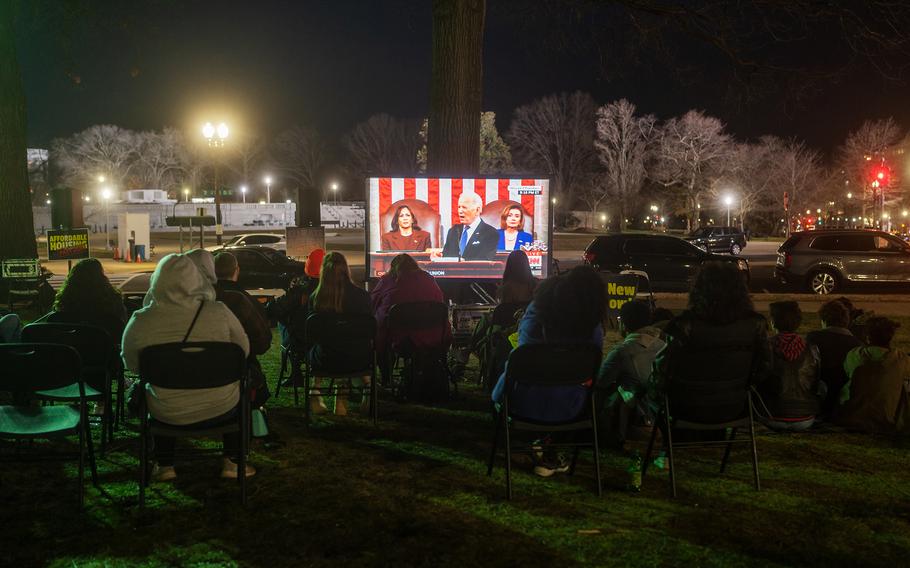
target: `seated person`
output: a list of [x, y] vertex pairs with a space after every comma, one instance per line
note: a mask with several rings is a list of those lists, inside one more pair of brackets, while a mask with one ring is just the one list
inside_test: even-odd
[[850, 323], [850, 312], [841, 300], [832, 300], [823, 304], [818, 312], [822, 329], [810, 332], [806, 338], [806, 342], [818, 348], [820, 360], [820, 379], [825, 390], [821, 410], [823, 416], [830, 417], [838, 405], [841, 391], [847, 380], [844, 363], [848, 352], [862, 344], [848, 328]]
[[324, 249], [318, 248], [310, 252], [305, 261], [304, 276], [283, 295], [270, 301], [266, 307], [267, 316], [273, 321], [277, 321], [283, 347], [289, 347], [291, 340], [291, 329], [296, 326], [300, 327], [301, 333], [308, 312], [307, 307], [310, 296], [318, 285], [321, 267], [325, 254]]
[[672, 320], [665, 330], [667, 346], [657, 357], [650, 381], [649, 401], [655, 414], [663, 410], [663, 395], [667, 393], [673, 417], [703, 423], [721, 423], [741, 417], [745, 408], [745, 394], [749, 386], [761, 382], [767, 374], [771, 359], [766, 319], [755, 311], [744, 280], [734, 266], [728, 263], [712, 262], [704, 264], [698, 272], [689, 293], [688, 308]]
[[[765, 407], [756, 402], [759, 416], [765, 425], [774, 430], [785, 431], [803, 431], [812, 426], [820, 409], [820, 401], [818, 396], [819, 360], [817, 349], [805, 341], [796, 331], [801, 323], [802, 315], [798, 303], [794, 301], [772, 302], [769, 307], [772, 329], [777, 333], [769, 339], [772, 352], [772, 363], [769, 375], [756, 387]], [[770, 413], [766, 418], [764, 410]]]
[[446, 349], [452, 338], [451, 326], [447, 322], [444, 329], [419, 331], [407, 333], [398, 332], [394, 335], [389, 334], [386, 323], [389, 312], [394, 305], [412, 302], [443, 302], [443, 294], [433, 277], [428, 273], [420, 269], [412, 257], [406, 254], [400, 254], [391, 261], [391, 268], [377, 283], [370, 294], [373, 313], [377, 321], [376, 351], [383, 377], [388, 377], [390, 370], [390, 349], [399, 347], [405, 343], [412, 348], [433, 348]]
[[0, 317], [0, 343], [10, 343], [19, 342], [21, 337], [22, 325], [20, 317], [16, 314], [2, 310], [5, 314]]
[[[230, 342], [239, 345], [246, 355], [249, 351], [249, 342], [240, 322], [224, 304], [216, 301], [214, 288], [186, 255], [172, 254], [165, 257], [158, 263], [151, 279], [147, 306], [134, 312], [123, 334], [123, 360], [129, 370], [138, 374], [140, 354], [145, 347], [164, 343], [206, 341]], [[212, 388], [187, 390], [150, 387], [145, 393], [149, 411], [154, 418], [164, 423], [181, 426], [225, 420], [238, 409], [239, 395], [239, 381], [229, 385]], [[152, 473], [153, 478], [160, 481], [175, 479], [174, 460], [175, 438], [156, 436], [154, 441], [156, 465]], [[239, 468], [235, 461], [239, 445], [239, 433], [224, 434], [224, 459], [221, 477], [237, 478]], [[252, 476], [256, 471], [250, 464], [246, 464], [245, 476]]]
[[626, 440], [628, 427], [634, 425], [636, 419], [645, 419], [649, 415], [642, 401], [654, 360], [666, 343], [660, 338], [661, 331], [651, 325], [652, 314], [648, 304], [641, 301], [628, 301], [620, 307], [619, 331], [624, 340], [612, 348], [601, 366], [597, 386], [602, 392], [598, 399], [603, 403], [606, 415], [604, 425], [608, 427], [617, 444], [621, 447]]
[[889, 347], [899, 324], [885, 317], [875, 316], [866, 321], [866, 330], [870, 345], [857, 347], [847, 354], [844, 366], [848, 381], [841, 391], [840, 405], [835, 413], [834, 421], [839, 425], [871, 433], [901, 433], [910, 431], [910, 394], [907, 389], [910, 378], [910, 358], [901, 350]]
[[497, 298], [502, 304], [519, 303], [530, 303], [538, 283], [531, 270], [527, 255], [522, 251], [518, 250], [510, 253], [507, 259], [501, 283], [497, 290]]
[[516, 204], [509, 204], [503, 211], [501, 215], [501, 227], [498, 231], [499, 235], [497, 250], [504, 251], [512, 251], [519, 250], [521, 246], [533, 243], [533, 238], [532, 234], [521, 230], [524, 225], [524, 214], [521, 206]]
[[434, 256], [451, 257], [457, 257], [466, 261], [481, 260], [492, 260], [496, 255], [496, 247], [499, 237], [498, 231], [481, 220], [482, 199], [475, 193], [465, 192], [459, 196], [457, 211], [459, 223], [448, 230], [444, 246], [442, 250], [437, 249], [433, 251]]
[[94, 258], [82, 259], [75, 264], [57, 293], [54, 302], [54, 311], [44, 317], [41, 321], [71, 323], [83, 323], [97, 326], [105, 330], [118, 347], [127, 319], [126, 309], [119, 291], [112, 286], [104, 272], [101, 262]]
[[[235, 256], [227, 250], [214, 257], [214, 274], [218, 280], [215, 285], [216, 299], [226, 305], [240, 322], [249, 340], [250, 350], [248, 359], [250, 372], [249, 385], [254, 389], [253, 408], [261, 408], [269, 397], [267, 382], [257, 357], [267, 352], [271, 346], [271, 329], [263, 311], [255, 300], [248, 295], [236, 290], [240, 272], [240, 268]], [[211, 258], [211, 253], [205, 252]]]
[[[519, 345], [553, 343], [590, 343], [601, 349], [603, 342], [603, 321], [606, 305], [603, 283], [595, 271], [587, 266], [577, 266], [567, 273], [547, 279], [538, 287], [533, 300], [519, 323]], [[541, 387], [518, 384], [510, 397], [510, 412], [515, 415], [543, 422], [557, 422], [570, 419], [580, 414], [589, 394], [588, 389], [581, 386], [555, 387]], [[535, 468], [535, 473], [544, 477], [568, 470], [568, 463], [565, 456], [548, 454], [545, 449], [543, 459]], [[494, 404], [499, 405], [504, 397], [506, 370], [500, 377], [493, 390], [491, 397]]]
[[430, 234], [420, 228], [418, 221], [408, 206], [400, 205], [391, 220], [391, 231], [383, 234], [381, 238], [381, 251], [426, 251], [432, 247]]
[[[310, 314], [321, 312], [372, 315], [369, 293], [354, 284], [351, 278], [350, 271], [346, 258], [340, 252], [330, 252], [325, 255], [321, 269], [319, 284], [309, 300], [308, 309]], [[362, 346], [350, 345], [345, 347], [315, 344], [310, 347], [309, 355], [315, 366], [324, 366], [344, 369], [352, 361], [361, 361], [371, 357], [371, 353], [358, 351]], [[335, 402], [335, 414], [342, 416], [347, 414], [347, 393], [338, 393]], [[316, 414], [327, 413], [327, 408], [319, 395], [310, 397], [311, 411]], [[320, 378], [316, 377], [313, 382], [314, 388], [319, 389], [321, 382]], [[365, 387], [369, 384], [370, 376], [361, 378]], [[364, 403], [368, 402], [368, 398], [364, 396]]]

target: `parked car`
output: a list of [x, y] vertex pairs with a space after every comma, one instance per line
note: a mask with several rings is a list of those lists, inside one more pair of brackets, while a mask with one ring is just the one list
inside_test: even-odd
[[910, 245], [901, 239], [882, 231], [863, 229], [835, 229], [797, 232], [792, 234], [779, 248], [774, 275], [781, 283], [802, 286], [816, 294], [831, 294], [847, 284], [902, 283], [910, 284]]
[[585, 262], [600, 271], [619, 272], [626, 270], [642, 271], [646, 273], [654, 289], [669, 290], [684, 290], [688, 289], [698, 268], [706, 262], [715, 261], [734, 263], [748, 281], [749, 275], [749, 265], [746, 259], [706, 252], [685, 240], [670, 235], [616, 234], [596, 237], [587, 247], [583, 257]]
[[284, 251], [286, 250], [286, 240], [285, 235], [268, 233], [249, 233], [243, 234], [235, 235], [224, 241], [222, 245], [216, 245], [205, 248], [211, 252], [216, 252], [226, 248], [230, 248], [248, 246], [261, 246]]
[[745, 248], [747, 243], [745, 235], [741, 230], [735, 227], [728, 227], [709, 226], [699, 228], [686, 238], [696, 246], [710, 252], [726, 252], [737, 256]]
[[283, 252], [260, 246], [247, 246], [245, 247], [232, 247], [228, 250], [236, 257], [240, 268], [239, 284], [246, 289], [265, 288], [287, 290], [295, 280], [304, 274], [304, 263], [290, 259]]

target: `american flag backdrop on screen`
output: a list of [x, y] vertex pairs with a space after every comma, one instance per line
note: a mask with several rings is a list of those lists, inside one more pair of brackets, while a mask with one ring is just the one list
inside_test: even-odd
[[[520, 203], [534, 221], [534, 230], [541, 239], [546, 239], [548, 206], [547, 199], [548, 179], [489, 178], [485, 179], [459, 178], [399, 178], [383, 177], [369, 179], [370, 206], [370, 250], [378, 250], [382, 231], [387, 230], [384, 226], [378, 232], [379, 217], [394, 203], [402, 199], [416, 199], [426, 202], [432, 208], [440, 213], [440, 221], [445, 230], [459, 223], [457, 211], [458, 198], [465, 191], [476, 193], [485, 205], [501, 199], [508, 199]], [[521, 187], [536, 186], [543, 188], [542, 195], [524, 195], [520, 193]]]

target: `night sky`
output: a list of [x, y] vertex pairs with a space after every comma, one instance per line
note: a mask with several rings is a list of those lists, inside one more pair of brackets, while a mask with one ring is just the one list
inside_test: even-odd
[[[430, 71], [431, 7], [430, 1], [333, 2], [203, 2], [172, 0], [151, 3], [91, 1], [86, 12], [61, 24], [34, 16], [19, 28], [19, 52], [28, 100], [30, 146], [47, 147], [51, 139], [67, 135], [94, 124], [109, 123], [132, 129], [158, 129], [168, 125], [194, 129], [205, 120], [228, 120], [234, 130], [270, 136], [293, 124], [312, 125], [330, 139], [339, 139], [351, 126], [377, 112], [412, 118], [427, 116]], [[642, 110], [666, 118], [696, 107], [721, 118], [740, 139], [768, 134], [798, 137], [828, 153], [865, 119], [891, 116], [909, 126], [908, 79], [884, 80], [869, 66], [858, 65], [834, 82], [817, 82], [807, 96], [795, 101], [792, 85], [800, 83], [799, 71], [744, 86], [733, 83], [732, 67], [716, 50], [682, 33], [670, 37], [670, 60], [650, 46], [634, 49], [621, 16], [606, 10], [600, 20], [568, 17], [554, 19], [514, 1], [489, 0], [484, 53], [484, 109], [496, 111], [499, 129], [504, 132], [515, 107], [554, 92], [587, 90], [602, 104], [625, 96]], [[755, 48], [770, 57], [818, 69], [837, 67], [851, 55], [828, 37], [812, 35], [806, 42], [783, 47]]]

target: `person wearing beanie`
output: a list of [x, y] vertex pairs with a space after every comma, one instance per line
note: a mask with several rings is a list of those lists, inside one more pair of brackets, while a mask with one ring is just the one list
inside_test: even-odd
[[[286, 294], [269, 302], [265, 309], [270, 320], [277, 323], [283, 348], [291, 346], [293, 333], [297, 327], [302, 335], [304, 322], [307, 316], [307, 306], [310, 296], [315, 290], [318, 285], [322, 263], [326, 253], [322, 248], [316, 248], [310, 252], [305, 261], [304, 276], [288, 290]], [[291, 380], [297, 380], [293, 376]]]
[[785, 431], [803, 431], [812, 426], [820, 409], [821, 401], [818, 395], [819, 383], [819, 356], [817, 346], [808, 344], [796, 331], [803, 320], [798, 303], [794, 301], [773, 302], [769, 305], [772, 327], [777, 334], [769, 339], [773, 354], [770, 376], [757, 387], [762, 401], [757, 403], [758, 413], [765, 425], [774, 430]]

